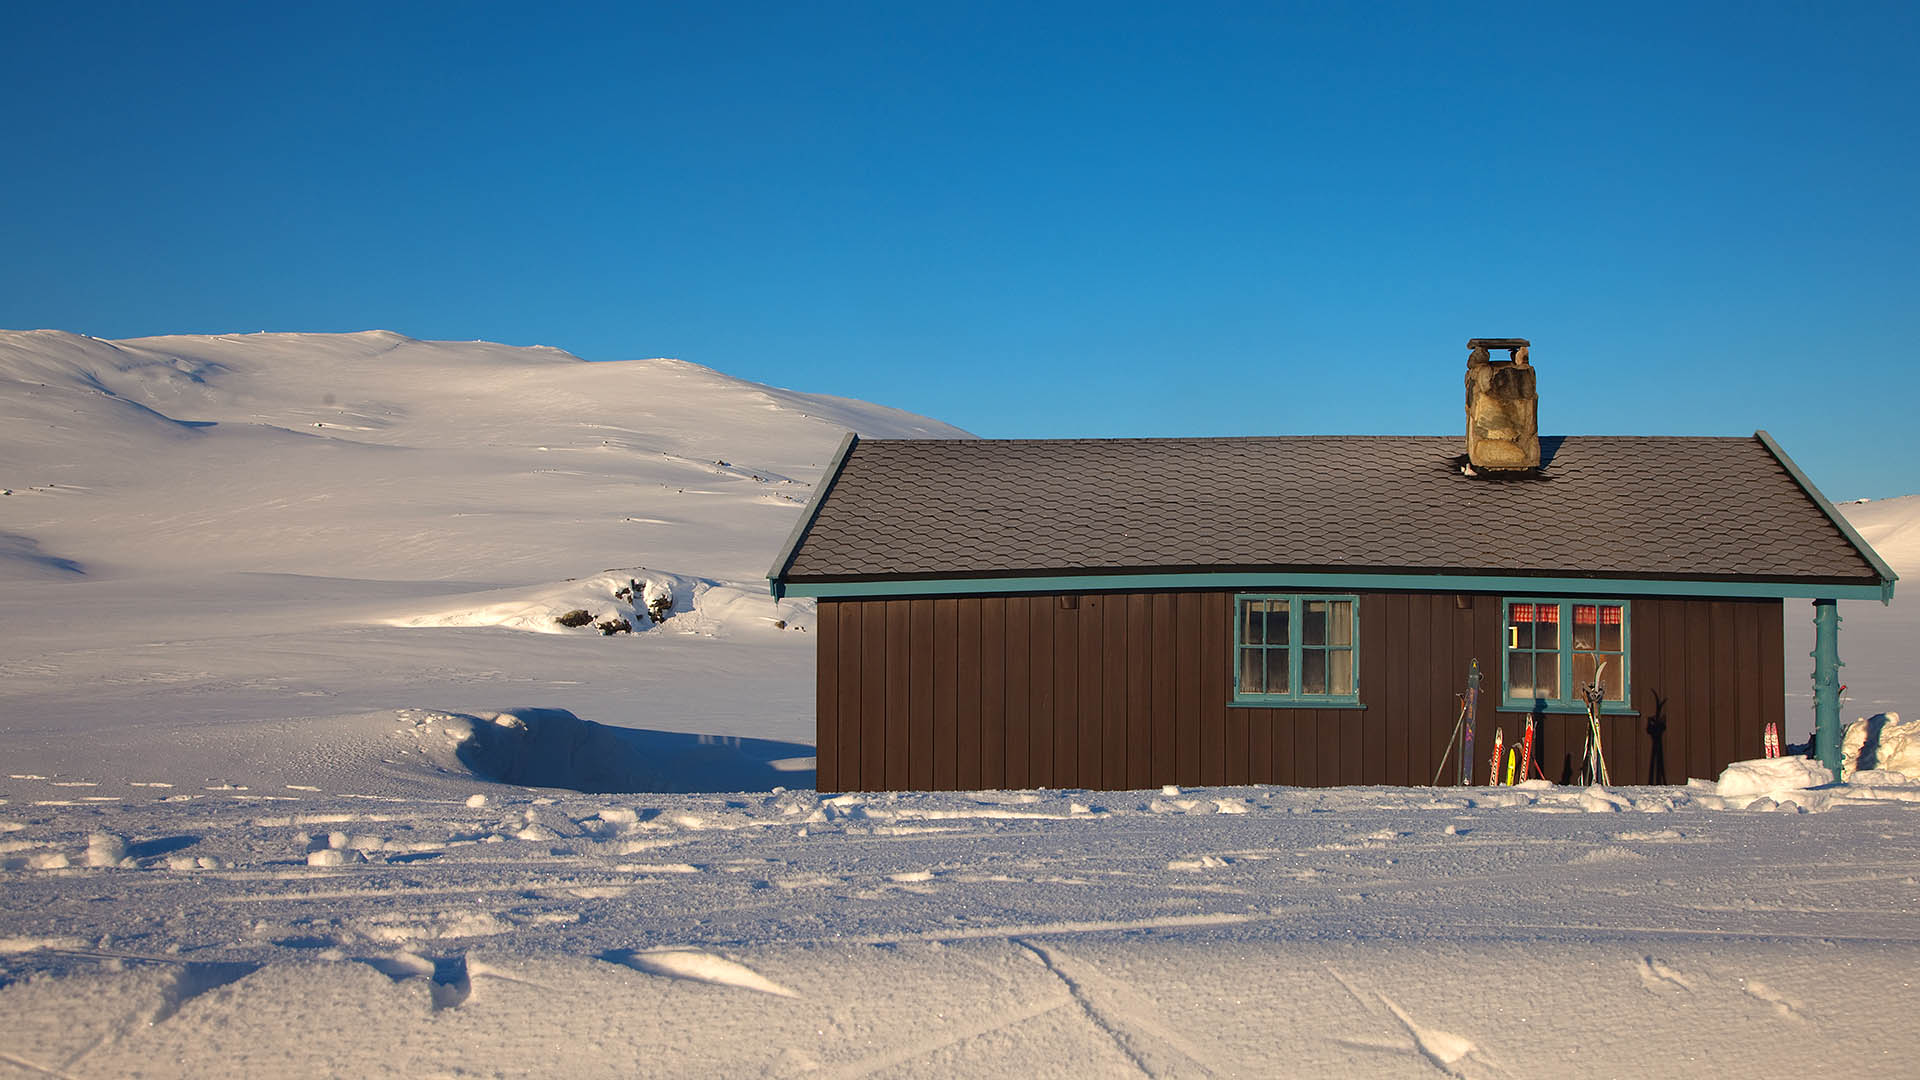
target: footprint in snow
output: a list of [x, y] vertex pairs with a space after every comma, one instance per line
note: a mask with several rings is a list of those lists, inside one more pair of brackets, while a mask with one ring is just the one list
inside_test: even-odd
[[1462, 1075], [1456, 1067], [1476, 1050], [1475, 1044], [1467, 1038], [1445, 1031], [1420, 1025], [1386, 995], [1380, 993], [1379, 999], [1414, 1039], [1419, 1052], [1437, 1066], [1451, 1075]]
[[1690, 981], [1662, 963], [1649, 956], [1643, 958], [1638, 966], [1638, 972], [1645, 987], [1650, 990], [1677, 988], [1691, 992], [1694, 988]]
[[1744, 989], [1746, 993], [1772, 1006], [1775, 1012], [1783, 1018], [1803, 1021], [1807, 1018], [1803, 1014], [1804, 1006], [1801, 1002], [1772, 988], [1768, 984], [1756, 979], [1750, 979], [1745, 982]]
[[436, 959], [403, 950], [385, 956], [366, 958], [361, 961], [398, 983], [414, 979], [428, 979], [430, 1008], [436, 1012], [463, 1004], [471, 994], [472, 982], [465, 954], [456, 954]]

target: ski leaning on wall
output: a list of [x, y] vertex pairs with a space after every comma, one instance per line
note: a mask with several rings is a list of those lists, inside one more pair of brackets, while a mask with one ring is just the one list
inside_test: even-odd
[[1464, 725], [1463, 746], [1460, 764], [1460, 786], [1471, 786], [1474, 764], [1473, 760], [1474, 730], [1476, 724], [1477, 702], [1480, 692], [1481, 678], [1476, 658], [1471, 660], [1467, 684], [1467, 691], [1463, 709]]
[[1602, 681], [1606, 664], [1601, 663], [1595, 673], [1594, 681], [1581, 689], [1586, 704], [1588, 724], [1588, 739], [1583, 770], [1583, 784], [1611, 785], [1604, 758], [1600, 720], [1603, 695]]
[[1448, 757], [1458, 744], [1460, 751], [1458, 770], [1458, 782], [1461, 787], [1472, 785], [1474, 729], [1480, 683], [1480, 676], [1476, 658], [1471, 661], [1466, 693], [1461, 698], [1461, 705], [1455, 725], [1432, 781], [1433, 786], [1438, 786], [1440, 778], [1445, 772]]

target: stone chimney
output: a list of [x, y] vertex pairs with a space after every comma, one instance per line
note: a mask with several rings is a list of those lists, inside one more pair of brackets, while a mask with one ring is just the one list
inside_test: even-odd
[[[1470, 351], [1465, 379], [1468, 459], [1473, 472], [1518, 472], [1537, 469], [1542, 464], [1537, 421], [1538, 401], [1534, 370], [1529, 363], [1529, 341], [1520, 338], [1476, 339], [1468, 341]], [[1489, 350], [1507, 350], [1507, 360], [1490, 359]]]

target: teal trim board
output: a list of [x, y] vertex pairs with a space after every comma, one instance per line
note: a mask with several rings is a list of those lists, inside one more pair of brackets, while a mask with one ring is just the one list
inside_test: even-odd
[[902, 579], [826, 582], [769, 580], [775, 597], [855, 598], [1107, 591], [1143, 591], [1180, 589], [1402, 591], [1471, 592], [1613, 597], [1641, 595], [1723, 598], [1781, 598], [1878, 600], [1891, 595], [1892, 582], [1877, 584], [1824, 584], [1795, 581], [1716, 581], [1467, 575], [1461, 574], [1176, 572], [1172, 573], [1104, 574], [1096, 573], [1050, 576]]

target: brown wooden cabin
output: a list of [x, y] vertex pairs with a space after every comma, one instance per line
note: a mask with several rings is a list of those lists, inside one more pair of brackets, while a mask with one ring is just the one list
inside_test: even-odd
[[1683, 783], [1761, 754], [1764, 725], [1784, 722], [1783, 603], [1890, 597], [1894, 576], [1764, 431], [1749, 438], [1542, 437], [1539, 466], [1520, 472], [1473, 475], [1456, 439], [1430, 437], [1267, 437], [1238, 439], [845, 441], [770, 577], [774, 594], [818, 597], [817, 783], [820, 790], [1136, 789], [1168, 784], [1415, 785], [1459, 783], [1457, 757], [1447, 757], [1472, 662], [1483, 675], [1474, 735], [1474, 783], [1486, 784], [1496, 729], [1513, 745], [1530, 713], [1539, 721], [1533, 771], [1562, 783], [1577, 775], [1587, 724], [1579, 687], [1599, 679], [1607, 760], [1614, 783]]

